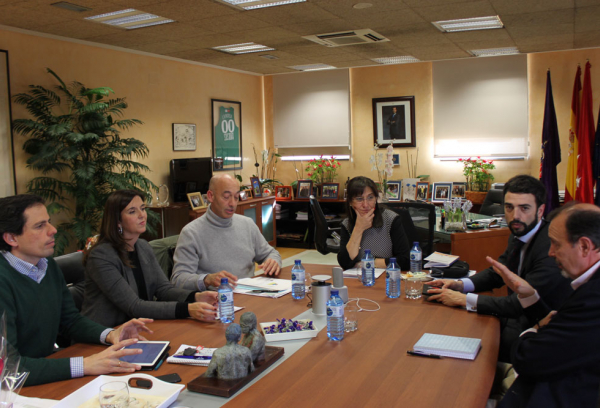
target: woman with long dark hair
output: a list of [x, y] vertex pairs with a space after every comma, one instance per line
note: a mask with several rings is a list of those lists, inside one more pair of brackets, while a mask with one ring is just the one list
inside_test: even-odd
[[346, 208], [348, 216], [341, 224], [341, 236], [340, 251], [338, 255], [338, 262], [342, 268], [347, 269], [353, 268], [359, 264], [364, 254], [364, 249], [370, 249], [375, 259], [375, 268], [386, 268], [390, 258], [395, 257], [399, 266], [403, 270], [409, 269], [410, 259], [409, 261], [410, 246], [401, 221], [401, 217], [392, 210], [381, 208], [377, 202], [378, 194], [377, 186], [371, 179], [360, 176], [350, 180], [347, 186], [347, 193]]
[[146, 229], [147, 215], [145, 205], [145, 194], [134, 190], [118, 190], [111, 194], [106, 203], [99, 237], [97, 242], [85, 256], [85, 291], [82, 309], [82, 314], [107, 327], [117, 326], [132, 318], [142, 317], [158, 319], [171, 319], [191, 317], [201, 321], [213, 321], [216, 317], [217, 293], [212, 291], [200, 292], [176, 288], [171, 284], [160, 267], [149, 244], [139, 237]]

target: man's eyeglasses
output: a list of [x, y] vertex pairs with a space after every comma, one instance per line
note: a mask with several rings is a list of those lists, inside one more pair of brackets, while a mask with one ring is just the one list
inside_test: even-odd
[[366, 199], [363, 197], [362, 196], [353, 198], [352, 201], [357, 204], [362, 204], [365, 200], [369, 203], [372, 203], [376, 201], [377, 197], [372, 195], [371, 195], [366, 198]]

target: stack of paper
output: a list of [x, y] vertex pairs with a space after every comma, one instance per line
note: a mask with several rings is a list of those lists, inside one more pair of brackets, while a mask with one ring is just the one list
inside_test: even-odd
[[447, 267], [459, 259], [459, 256], [451, 255], [438, 252], [435, 252], [424, 259], [428, 261], [424, 266], [424, 268], [439, 267]]
[[214, 348], [203, 348], [191, 356], [184, 356], [183, 353], [186, 349], [191, 348], [196, 348], [196, 346], [182, 344], [178, 349], [176, 353], [172, 356], [167, 358], [167, 363], [182, 364], [200, 366], [208, 366], [211, 360], [212, 354], [218, 349]]
[[291, 293], [291, 280], [271, 278], [262, 276], [260, 277], [238, 279], [236, 288], [234, 290], [235, 293], [265, 297], [278, 298], [288, 293]]
[[414, 347], [414, 351], [428, 354], [434, 354], [442, 356], [464, 359], [474, 360], [481, 347], [481, 339], [460, 337], [425, 333], [415, 345]]
[[298, 211], [296, 214], [296, 220], [308, 220], [308, 212], [306, 211]]

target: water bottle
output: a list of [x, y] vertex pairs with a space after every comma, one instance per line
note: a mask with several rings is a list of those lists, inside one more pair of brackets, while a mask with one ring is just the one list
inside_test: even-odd
[[342, 340], [344, 336], [344, 306], [343, 302], [339, 296], [339, 290], [331, 289], [331, 296], [327, 303], [327, 335], [329, 339], [336, 341]]
[[400, 274], [400, 270], [396, 262], [396, 258], [391, 258], [386, 270], [386, 296], [390, 298], [400, 298], [400, 281], [401, 283]]
[[418, 273], [422, 272], [422, 250], [420, 249], [419, 242], [414, 242], [412, 248], [410, 252], [410, 273]]
[[220, 319], [222, 323], [228, 323], [233, 322], [234, 318], [234, 309], [233, 292], [232, 288], [228, 285], [228, 278], [221, 278], [221, 284], [218, 289], [218, 295], [219, 311]]
[[362, 281], [363, 285], [369, 287], [374, 285], [375, 281], [375, 261], [372, 255], [370, 249], [365, 249], [364, 254], [362, 261]]
[[295, 264], [292, 269], [291, 273], [292, 285], [292, 297], [295, 299], [303, 299], [305, 296], [305, 269], [301, 264], [301, 260], [295, 260]]

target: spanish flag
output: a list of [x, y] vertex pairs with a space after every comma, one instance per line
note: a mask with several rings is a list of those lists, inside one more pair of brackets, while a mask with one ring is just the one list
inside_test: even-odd
[[573, 88], [570, 119], [569, 138], [569, 147], [567, 167], [567, 171], [564, 203], [575, 199], [576, 193], [577, 158], [578, 150], [578, 142], [576, 133], [580, 109], [581, 93], [581, 70], [578, 65]]
[[595, 129], [593, 110], [592, 90], [591, 81], [591, 65], [588, 60], [586, 64], [584, 76], [582, 97], [581, 108], [577, 130], [578, 146], [577, 173], [577, 179], [576, 200], [585, 203], [594, 203], [593, 188], [595, 181], [592, 174], [592, 157]]

